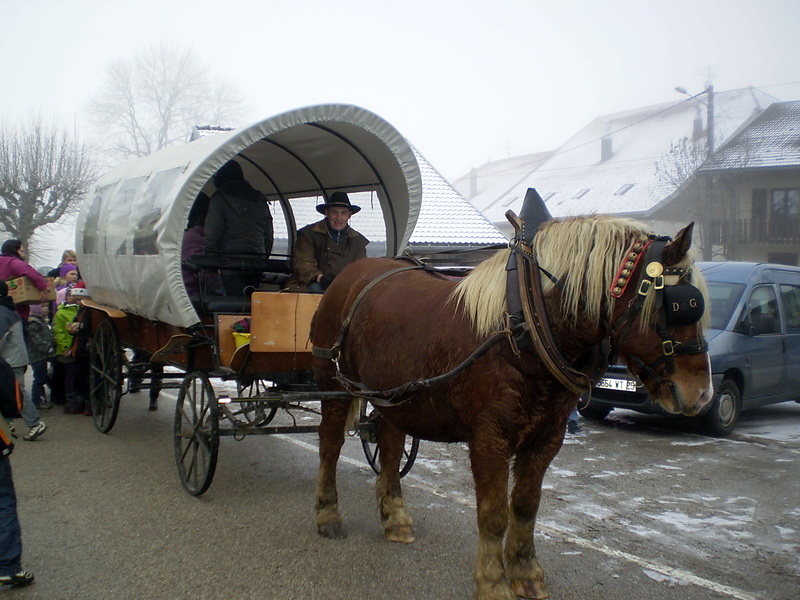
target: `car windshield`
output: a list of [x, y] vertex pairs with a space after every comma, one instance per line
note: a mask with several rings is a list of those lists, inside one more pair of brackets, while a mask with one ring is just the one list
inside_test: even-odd
[[723, 330], [731, 318], [731, 314], [737, 305], [739, 299], [745, 287], [743, 284], [722, 282], [714, 282], [708, 281], [707, 284], [711, 307], [711, 328]]

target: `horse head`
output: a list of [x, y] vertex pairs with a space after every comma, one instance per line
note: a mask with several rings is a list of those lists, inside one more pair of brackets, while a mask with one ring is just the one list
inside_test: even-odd
[[705, 283], [689, 252], [694, 223], [678, 232], [674, 240], [643, 234], [634, 239], [611, 285], [610, 293], [615, 299], [611, 328], [612, 345], [630, 371], [644, 383], [652, 398], [670, 413], [694, 416], [713, 398], [709, 359], [703, 331], [708, 322]]

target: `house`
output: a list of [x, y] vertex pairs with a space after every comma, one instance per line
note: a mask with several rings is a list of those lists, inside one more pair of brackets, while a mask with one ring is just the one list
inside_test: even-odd
[[[596, 213], [605, 213], [636, 218], [648, 224], [659, 233], [672, 234], [692, 220], [699, 220], [696, 179], [691, 176], [707, 158], [707, 142], [711, 136], [714, 148], [720, 148], [777, 99], [754, 88], [714, 93], [711, 87], [707, 93], [685, 99], [598, 117], [554, 151], [498, 161], [473, 170], [455, 181], [453, 186], [483, 212], [484, 216], [507, 236], [511, 236], [511, 228], [504, 215], [509, 208], [518, 213], [528, 187], [536, 188], [554, 217]], [[696, 239], [711, 252], [711, 226], [696, 227]], [[713, 107], [713, 128], [708, 128], [709, 104]]]
[[705, 185], [715, 191], [714, 205], [718, 207], [731, 206], [730, 215], [718, 210], [711, 216], [711, 241], [727, 259], [749, 260], [798, 265], [800, 257], [800, 101], [773, 103], [756, 116], [714, 153], [713, 157], [698, 169], [698, 176], [706, 181]]

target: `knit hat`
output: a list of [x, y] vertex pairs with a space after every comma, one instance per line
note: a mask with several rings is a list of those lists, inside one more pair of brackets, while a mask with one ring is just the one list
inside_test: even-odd
[[88, 289], [86, 289], [84, 282], [81, 281], [75, 284], [69, 291], [73, 296], [92, 297]]
[[67, 274], [71, 271], [77, 271], [77, 268], [75, 264], [71, 264], [67, 263], [68, 264], [62, 264], [59, 271], [59, 275], [61, 278], [65, 278]]

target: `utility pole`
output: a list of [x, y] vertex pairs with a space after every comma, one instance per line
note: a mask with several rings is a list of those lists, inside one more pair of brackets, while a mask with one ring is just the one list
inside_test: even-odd
[[712, 159], [715, 149], [715, 130], [714, 125], [715, 119], [714, 88], [713, 84], [708, 83], [706, 90], [708, 99], [707, 108], [707, 153], [708, 159]]

